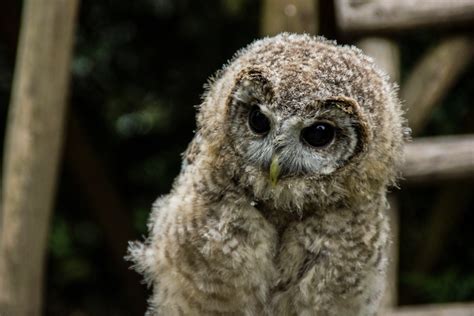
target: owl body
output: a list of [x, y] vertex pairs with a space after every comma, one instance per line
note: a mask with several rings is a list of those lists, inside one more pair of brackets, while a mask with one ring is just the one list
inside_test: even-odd
[[150, 237], [143, 243], [132, 243], [128, 253], [136, 268], [154, 288], [150, 301], [150, 314], [165, 315], [374, 315], [383, 290], [388, 227], [385, 215], [387, 186], [394, 182], [402, 159], [403, 121], [400, 106], [393, 87], [388, 81], [359, 50], [307, 35], [283, 34], [258, 41], [238, 53], [210, 84], [197, 115], [198, 129], [183, 158], [183, 165], [170, 193], [155, 202], [149, 223]]

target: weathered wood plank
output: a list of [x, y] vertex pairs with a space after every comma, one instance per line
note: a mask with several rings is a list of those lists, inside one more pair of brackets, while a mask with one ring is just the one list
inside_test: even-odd
[[[381, 310], [393, 307], [397, 305], [398, 295], [398, 257], [399, 223], [398, 204], [395, 194], [389, 197], [390, 208], [387, 213], [389, 219], [390, 229], [390, 234], [391, 242], [388, 251], [389, 258], [387, 270], [387, 279], [385, 291], [380, 306]], [[383, 70], [390, 78], [394, 82], [398, 82], [400, 75], [400, 55], [398, 46], [394, 41], [384, 38], [368, 37], [359, 41], [356, 45], [360, 48], [368, 55], [372, 57], [377, 66]]]
[[75, 21], [79, 0], [50, 0], [44, 1], [28, 0], [23, 2], [23, 17], [8, 120], [2, 180], [2, 201], [3, 219], [0, 231], [0, 315], [40, 315], [42, 308], [42, 296], [45, 253], [49, 220], [53, 205], [60, 156], [69, 79], [70, 62], [73, 43]]
[[408, 29], [423, 26], [446, 24], [450, 24], [474, 20], [474, 1], [470, 0], [452, 0], [448, 1], [432, 0], [425, 0], [421, 1], [413, 0], [335, 0], [336, 17], [338, 25], [341, 30], [351, 32], [363, 32], [390, 31]]
[[447, 136], [419, 138], [408, 144], [405, 149], [406, 155], [406, 162], [403, 169], [403, 176], [409, 181], [434, 181], [446, 179], [450, 179], [470, 177], [474, 177], [474, 135], [462, 135], [458, 136]]
[[399, 308], [399, 309], [382, 314], [379, 316], [474, 316], [474, 303], [459, 303], [455, 304], [431, 305], [411, 306], [407, 306]]
[[265, 36], [272, 36], [285, 31], [287, 32], [317, 34], [319, 30], [318, 19], [318, 1], [312, 0], [264, 0], [262, 8], [261, 34]]
[[390, 78], [394, 82], [399, 83], [400, 77], [400, 53], [398, 45], [393, 41], [389, 39], [381, 37], [368, 37], [361, 40], [357, 43], [357, 46], [362, 49], [365, 53], [373, 58], [377, 66], [385, 72]]
[[442, 99], [446, 96], [452, 86], [463, 72], [466, 67], [471, 61], [474, 54], [474, 40], [468, 37], [456, 36], [442, 41], [425, 55], [411, 72], [407, 79], [402, 87], [400, 95], [406, 106], [408, 123], [414, 134], [418, 134], [423, 128], [429, 119], [434, 108], [441, 103]]

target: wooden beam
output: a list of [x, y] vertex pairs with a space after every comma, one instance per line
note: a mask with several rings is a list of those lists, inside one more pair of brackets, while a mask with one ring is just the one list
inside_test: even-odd
[[381, 37], [368, 37], [361, 40], [357, 43], [357, 46], [362, 49], [365, 53], [373, 58], [377, 66], [387, 74], [393, 82], [399, 83], [400, 77], [400, 51], [398, 45], [393, 41], [389, 39]]
[[399, 308], [399, 309], [381, 314], [381, 316], [474, 316], [474, 303], [458, 303], [456, 304], [428, 305], [414, 306], [407, 306]]
[[408, 122], [414, 134], [418, 134], [427, 123], [435, 106], [439, 105], [450, 89], [471, 61], [474, 54], [474, 40], [468, 37], [456, 36], [442, 41], [425, 55], [411, 72], [401, 90], [401, 99], [404, 100], [407, 113]]
[[263, 0], [261, 27], [261, 34], [264, 36], [272, 36], [282, 32], [304, 33], [317, 34], [319, 30], [318, 19], [317, 21], [319, 7], [318, 6], [318, 1], [312, 0]]
[[336, 17], [339, 28], [343, 31], [348, 32], [365, 32], [396, 31], [434, 25], [459, 23], [474, 20], [474, 1], [470, 0], [452, 0], [448, 1], [432, 0], [425, 0], [421, 1], [415, 0], [335, 0]]
[[23, 2], [24, 9], [7, 128], [4, 156], [2, 198], [3, 221], [0, 231], [0, 315], [40, 315], [42, 310], [43, 277], [46, 245], [50, 216], [52, 211], [61, 150], [66, 103], [69, 81], [70, 63], [78, 4], [79, 0], [49, 0], [45, 1], [27, 0]]
[[[389, 201], [390, 207], [387, 213], [389, 219], [390, 231], [390, 237], [391, 241], [388, 248], [389, 261], [388, 262], [385, 291], [380, 306], [380, 312], [392, 308], [397, 305], [398, 297], [398, 266], [399, 250], [398, 246], [399, 242], [399, 215], [397, 199], [395, 195], [389, 195]], [[384, 38], [372, 37], [368, 37], [358, 41], [357, 46], [362, 49], [365, 53], [373, 58], [376, 65], [388, 75], [393, 82], [398, 82], [400, 77], [400, 54], [398, 45], [391, 40]]]
[[403, 171], [403, 176], [409, 181], [435, 181], [439, 180], [472, 177], [474, 176], [474, 134], [468, 134], [470, 135], [433, 137], [419, 138], [408, 144], [405, 149], [406, 155], [406, 162]]

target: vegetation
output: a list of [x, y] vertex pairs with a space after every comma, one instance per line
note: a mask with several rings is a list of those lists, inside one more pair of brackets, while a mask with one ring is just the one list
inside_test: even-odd
[[[72, 66], [72, 85], [70, 90], [67, 134], [59, 183], [49, 237], [45, 306], [47, 315], [130, 315], [142, 311], [147, 294], [134, 291], [132, 285], [139, 282], [136, 273], [127, 270], [122, 258], [126, 250], [126, 240], [140, 239], [146, 230], [146, 223], [151, 204], [158, 195], [167, 193], [180, 168], [180, 155], [193, 135], [195, 106], [199, 104], [204, 84], [236, 51], [259, 36], [261, 6], [258, 0], [214, 0], [210, 1], [168, 0], [102, 1], [82, 0]], [[472, 179], [415, 185], [401, 181], [400, 200], [400, 244], [399, 304], [413, 304], [474, 300], [474, 229], [474, 199], [472, 195]], [[441, 106], [436, 108], [421, 135], [474, 133], [474, 63], [470, 63], [444, 99]], [[11, 88], [20, 7], [16, 0], [6, 0], [0, 18], [0, 56], [0, 126], [5, 126]], [[421, 56], [442, 37], [450, 35], [454, 30], [423, 29], [412, 33], [392, 35], [401, 48], [401, 74], [402, 82]], [[323, 15], [322, 34], [352, 45], [358, 39], [337, 34], [331, 14]], [[438, 244], [439, 248], [426, 257], [427, 242]], [[441, 225], [430, 225], [440, 213], [448, 214]], [[3, 149], [4, 128], [0, 128], [0, 144]], [[443, 227], [433, 231], [429, 227]], [[458, 33], [466, 30], [454, 29]]]

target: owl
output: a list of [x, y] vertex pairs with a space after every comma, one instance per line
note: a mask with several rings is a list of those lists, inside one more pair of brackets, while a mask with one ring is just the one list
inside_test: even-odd
[[183, 157], [182, 169], [169, 194], [160, 198], [154, 203], [149, 223], [149, 237], [143, 242], [130, 243], [128, 257], [153, 288], [148, 314], [153, 315], [375, 315], [384, 287], [384, 273], [387, 260], [388, 225], [385, 213], [388, 206], [386, 199], [387, 188], [396, 182], [403, 157], [404, 120], [396, 88], [371, 60], [355, 47], [341, 46], [324, 38], [284, 33], [275, 37], [258, 40], [243, 49], [209, 82], [197, 115], [197, 130]]

